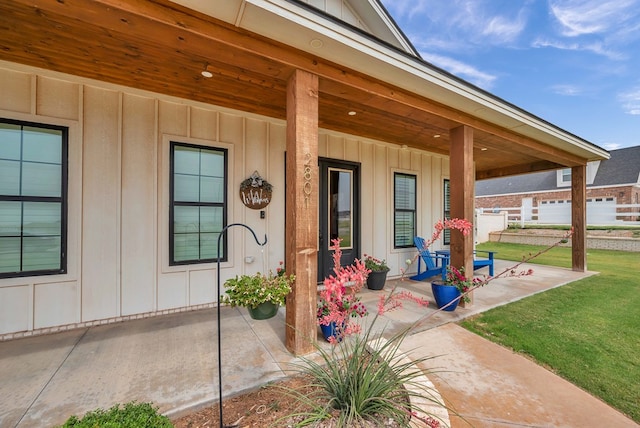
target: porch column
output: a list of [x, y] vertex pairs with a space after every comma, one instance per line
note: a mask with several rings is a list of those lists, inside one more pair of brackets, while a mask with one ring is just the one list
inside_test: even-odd
[[[450, 163], [451, 217], [465, 219], [474, 223], [475, 171], [473, 157], [473, 128], [466, 126], [461, 126], [450, 130]], [[474, 233], [473, 229], [466, 237], [458, 230], [451, 230], [450, 263], [457, 268], [464, 267], [467, 277], [473, 277], [473, 261]], [[471, 302], [471, 305], [474, 297], [470, 294]]]
[[574, 231], [571, 239], [572, 245], [572, 270], [582, 272], [586, 271], [587, 267], [586, 254], [586, 165], [572, 167], [571, 172], [572, 196], [571, 211], [572, 209], [572, 224]]
[[316, 338], [317, 329], [316, 316], [317, 282], [318, 203], [318, 89], [318, 76], [301, 70], [296, 70], [289, 79], [287, 90], [286, 167], [285, 264], [287, 272], [297, 275], [295, 284], [286, 301], [286, 348], [296, 355], [311, 353], [314, 349], [312, 343]]

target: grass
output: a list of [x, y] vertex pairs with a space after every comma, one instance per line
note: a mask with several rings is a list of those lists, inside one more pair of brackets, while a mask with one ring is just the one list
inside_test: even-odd
[[[587, 257], [588, 269], [601, 273], [487, 312], [463, 322], [463, 327], [504, 346], [531, 357], [544, 366], [629, 416], [636, 422], [640, 422], [640, 323], [640, 255], [636, 253], [602, 250], [589, 250]], [[520, 261], [524, 254], [537, 252], [541, 247], [528, 245], [497, 243], [478, 244], [478, 249], [497, 251], [500, 259]], [[571, 267], [571, 248], [555, 248], [535, 259], [534, 263], [563, 267]]]

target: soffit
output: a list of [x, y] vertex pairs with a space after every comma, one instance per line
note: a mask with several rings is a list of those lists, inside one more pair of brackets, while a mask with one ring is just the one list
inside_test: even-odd
[[[321, 126], [328, 129], [448, 155], [449, 151], [448, 131], [462, 124], [474, 127], [476, 171], [479, 178], [583, 164], [598, 151], [581, 149], [576, 152], [549, 145], [545, 138], [537, 139], [508, 129], [516, 125], [498, 126], [482, 117], [434, 100], [437, 96], [427, 97], [375, 76], [390, 73], [391, 65], [370, 55], [369, 72], [365, 73], [328, 60], [324, 56], [289, 46], [164, 0], [141, 2], [133, 0], [70, 0], [34, 5], [32, 0], [4, 0], [0, 5], [0, 43], [4, 60], [222, 106], [280, 119], [286, 118], [286, 86], [288, 78], [296, 68], [315, 73], [320, 77], [319, 120]], [[230, 20], [233, 14], [245, 16], [248, 23], [268, 17], [273, 27], [285, 22], [247, 9], [247, 3], [225, 0], [227, 7], [216, 12]], [[342, 55], [353, 56], [347, 41], [331, 40]], [[207, 62], [214, 78], [205, 79], [199, 73]], [[295, 39], [313, 36], [305, 28], [298, 28]], [[432, 85], [433, 94], [446, 92], [445, 88]], [[379, 72], [377, 63], [390, 70]], [[356, 111], [356, 116], [349, 116], [348, 111]], [[381, 49], [374, 43], [369, 49]]]

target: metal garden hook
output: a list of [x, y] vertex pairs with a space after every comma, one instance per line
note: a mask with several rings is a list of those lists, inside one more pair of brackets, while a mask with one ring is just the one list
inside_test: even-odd
[[240, 226], [249, 230], [252, 234], [257, 244], [262, 247], [267, 244], [267, 237], [265, 233], [264, 242], [260, 243], [253, 229], [246, 225], [241, 223], [234, 223], [228, 225], [223, 228], [218, 237], [217, 258], [217, 319], [218, 341], [218, 369], [219, 391], [219, 426], [225, 428], [233, 428], [235, 425], [227, 426], [223, 425], [222, 383], [222, 373], [221, 350], [221, 335], [220, 296], [220, 282], [221, 278], [220, 271], [220, 257], [221, 239], [223, 235], [227, 233], [228, 229], [235, 226]]

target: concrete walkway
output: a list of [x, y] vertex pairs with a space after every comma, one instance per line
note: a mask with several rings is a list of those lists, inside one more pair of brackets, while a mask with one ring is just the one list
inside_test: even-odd
[[[0, 343], [0, 427], [49, 427], [63, 423], [72, 413], [80, 416], [88, 411], [130, 401], [153, 402], [165, 414], [176, 416], [215, 402], [218, 398], [216, 309], [175, 314]], [[500, 427], [509, 426], [566, 427], [638, 427], [635, 423], [588, 394], [526, 359], [464, 330], [452, 323], [463, 318], [590, 275], [563, 269], [534, 266], [535, 274], [530, 277], [497, 280], [476, 292], [474, 306], [450, 312], [435, 313], [403, 343], [403, 348], [413, 350], [410, 356], [441, 355], [433, 361], [434, 366], [450, 365], [449, 371], [429, 376], [447, 402], [466, 422], [452, 414], [452, 426]], [[284, 345], [284, 309], [273, 319], [262, 321], [251, 320], [244, 308], [222, 308], [222, 384], [225, 397], [258, 387], [267, 382], [285, 377], [290, 363], [298, 360], [287, 352]], [[391, 312], [382, 319], [386, 334], [406, 327], [425, 314], [436, 312], [434, 307], [423, 308], [408, 302], [403, 309]], [[394, 285], [433, 301], [429, 284], [410, 281], [397, 282], [389, 281], [386, 290]], [[368, 308], [375, 310], [381, 292], [363, 290], [362, 297]], [[497, 261], [497, 268], [509, 266], [505, 262]]]

